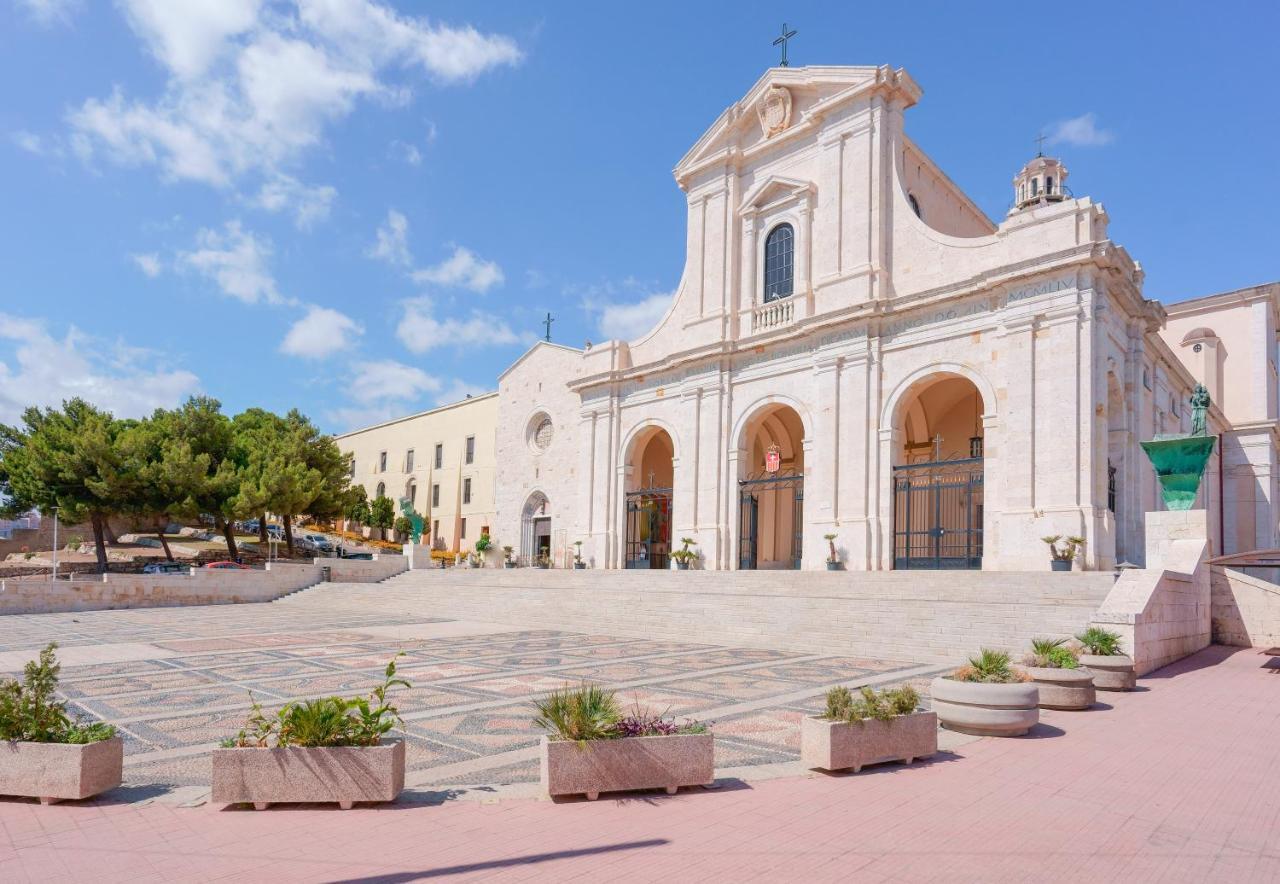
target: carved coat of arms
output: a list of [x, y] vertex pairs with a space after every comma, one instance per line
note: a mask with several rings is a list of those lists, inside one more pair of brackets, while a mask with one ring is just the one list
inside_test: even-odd
[[784, 130], [790, 125], [792, 106], [792, 98], [788, 89], [782, 86], [774, 85], [766, 93], [757, 106], [757, 111], [765, 137], [768, 138]]

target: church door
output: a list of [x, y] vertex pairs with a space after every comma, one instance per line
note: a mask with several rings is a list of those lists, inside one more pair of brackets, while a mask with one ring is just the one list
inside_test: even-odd
[[800, 569], [802, 556], [804, 480], [802, 475], [766, 473], [740, 481], [740, 549], [739, 568], [743, 570], [770, 569]]
[[964, 459], [897, 466], [893, 468], [894, 542], [894, 569], [981, 569], [983, 549], [983, 462], [981, 456]]
[[671, 539], [671, 522], [672, 488], [649, 488], [627, 493], [626, 498], [626, 557], [625, 568], [630, 569], [665, 569], [669, 567], [669, 559]]

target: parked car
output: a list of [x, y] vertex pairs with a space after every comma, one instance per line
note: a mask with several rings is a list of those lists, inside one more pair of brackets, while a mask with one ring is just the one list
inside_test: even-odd
[[372, 553], [366, 552], [350, 552], [340, 551], [340, 557], [348, 559], [359, 560], [372, 560], [373, 556]]
[[191, 567], [179, 562], [159, 561], [161, 562], [151, 562], [144, 566], [142, 573], [147, 574], [184, 573]]
[[268, 537], [281, 542], [284, 538], [284, 534], [283, 527], [279, 525], [269, 524], [266, 529]]
[[306, 548], [314, 550], [323, 553], [330, 553], [334, 551], [335, 547], [333, 543], [329, 538], [322, 534], [314, 533], [310, 533], [302, 536], [302, 545]]
[[217, 561], [208, 563], [204, 565], [204, 569], [213, 570], [252, 570], [250, 567], [234, 561]]
[[259, 530], [260, 522], [258, 519], [252, 519], [242, 523], [242, 528], [246, 533], [253, 534], [257, 534]]

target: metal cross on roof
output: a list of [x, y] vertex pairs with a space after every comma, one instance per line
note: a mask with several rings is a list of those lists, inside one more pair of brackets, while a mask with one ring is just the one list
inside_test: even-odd
[[1048, 138], [1042, 133], [1040, 133], [1035, 140], [1038, 146], [1038, 156], [1043, 156], [1043, 144]]
[[547, 342], [551, 342], [551, 326], [555, 319], [550, 312], [548, 312], [544, 321], [543, 321], [546, 328], [545, 339]]
[[787, 55], [787, 42], [798, 33], [795, 29], [788, 32], [786, 22], [783, 23], [781, 36], [774, 40], [772, 45], [777, 46], [781, 45], [781, 57], [780, 66], [785, 67], [789, 66]]

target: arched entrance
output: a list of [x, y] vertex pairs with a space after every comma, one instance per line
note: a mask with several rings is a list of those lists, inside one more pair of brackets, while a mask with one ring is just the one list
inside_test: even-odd
[[627, 464], [629, 468], [625, 498], [626, 536], [624, 567], [628, 569], [663, 569], [669, 567], [671, 546], [671, 523], [674, 479], [674, 445], [668, 431], [655, 426], [642, 430], [631, 443]]
[[905, 394], [896, 414], [896, 437], [902, 442], [893, 453], [893, 567], [897, 569], [981, 569], [983, 552], [984, 433], [982, 396], [972, 381], [955, 374], [939, 373], [920, 380]]
[[522, 511], [521, 559], [524, 564], [535, 564], [542, 558], [551, 559], [551, 519], [548, 513], [549, 501], [541, 491], [535, 491], [529, 497]]
[[742, 450], [746, 460], [739, 465], [739, 568], [744, 570], [763, 569], [800, 569], [802, 556], [804, 483], [804, 426], [800, 416], [790, 405], [774, 404], [763, 408], [750, 419], [744, 428]]

